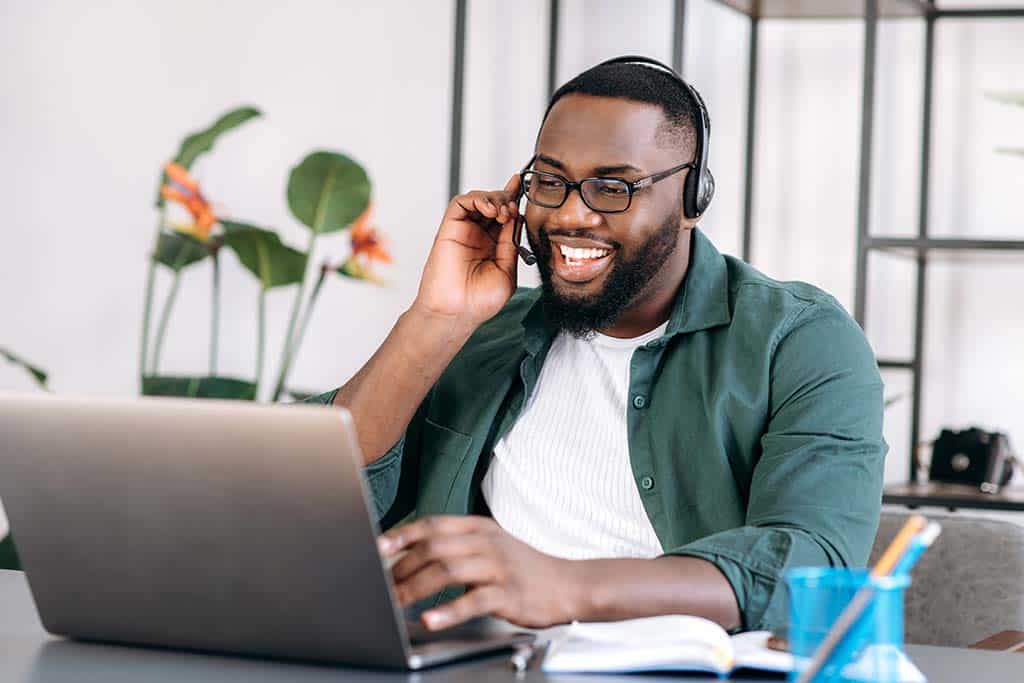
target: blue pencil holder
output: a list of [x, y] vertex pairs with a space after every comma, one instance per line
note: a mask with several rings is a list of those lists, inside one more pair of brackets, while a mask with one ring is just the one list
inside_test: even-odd
[[903, 610], [905, 589], [910, 585], [910, 576], [902, 575], [872, 578], [868, 569], [815, 568], [790, 569], [784, 576], [789, 594], [789, 620], [788, 639], [796, 664], [788, 679], [794, 681], [809, 662], [814, 652], [859, 589], [870, 583], [875, 591], [871, 601], [837, 647], [814, 681], [850, 683], [864, 681], [894, 682], [900, 680], [900, 669], [903, 658]]

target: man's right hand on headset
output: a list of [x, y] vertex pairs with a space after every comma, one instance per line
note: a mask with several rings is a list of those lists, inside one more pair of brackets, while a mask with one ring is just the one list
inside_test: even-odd
[[517, 287], [517, 246], [513, 240], [517, 217], [520, 178], [517, 173], [511, 177], [502, 191], [473, 191], [453, 197], [444, 214], [425, 266], [414, 306], [427, 313], [450, 318], [473, 329], [495, 315], [511, 297]]

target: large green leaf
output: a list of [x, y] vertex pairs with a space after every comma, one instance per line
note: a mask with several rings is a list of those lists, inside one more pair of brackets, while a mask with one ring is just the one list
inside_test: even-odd
[[4, 348], [0, 347], [0, 356], [15, 365], [20, 367], [30, 374], [39, 386], [46, 389], [48, 376], [46, 372], [39, 368], [32, 365], [12, 352]]
[[221, 221], [225, 229], [224, 245], [234, 250], [242, 264], [258, 278], [265, 289], [301, 282], [305, 271], [307, 258], [305, 254], [282, 243], [276, 233], [254, 226], [233, 221]]
[[21, 570], [20, 562], [13, 540], [13, 536], [8, 535], [0, 540], [0, 569], [17, 570]]
[[183, 140], [174, 161], [186, 168], [190, 168], [193, 162], [201, 155], [211, 150], [214, 143], [220, 135], [254, 118], [261, 116], [261, 112], [257, 108], [245, 106], [234, 109], [223, 115], [208, 128], [190, 134]]
[[255, 400], [257, 388], [255, 383], [235, 378], [210, 376], [198, 377], [176, 376], [157, 376], [151, 375], [143, 377], [142, 388], [143, 395], [247, 400], [251, 401]]
[[154, 255], [156, 261], [176, 271], [180, 270], [209, 256], [209, 251], [203, 243], [189, 236], [175, 232], [162, 232], [159, 237]]
[[369, 203], [371, 187], [366, 171], [359, 164], [343, 154], [325, 151], [317, 151], [307, 156], [290, 173], [287, 191], [289, 208], [297, 219], [318, 234], [341, 230], [349, 225], [364, 212]]
[[[261, 116], [261, 112], [257, 108], [245, 106], [236, 108], [226, 113], [219, 118], [209, 127], [189, 134], [182, 142], [173, 161], [189, 169], [198, 157], [212, 149], [214, 143], [219, 136], [254, 118]], [[160, 195], [158, 186], [157, 201], [157, 206], [162, 206], [164, 200]], [[166, 174], [161, 173], [160, 186], [167, 182]]]

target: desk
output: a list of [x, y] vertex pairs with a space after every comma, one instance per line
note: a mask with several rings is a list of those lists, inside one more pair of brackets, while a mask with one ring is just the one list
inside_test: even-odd
[[934, 482], [885, 486], [883, 492], [883, 503], [916, 507], [929, 506], [953, 509], [957, 508], [994, 510], [1024, 512], [1024, 490], [1016, 489], [1005, 489], [996, 495], [983, 493], [973, 486], [956, 484], [946, 484]]
[[[622, 683], [654, 683], [658, 681], [709, 681], [709, 677], [602, 675], [587, 676], [573, 675], [548, 676], [536, 670], [537, 660], [531, 663], [531, 670], [519, 679], [508, 666], [507, 655], [490, 657], [411, 674], [316, 666], [135, 648], [77, 643], [48, 636], [41, 627], [24, 576], [20, 572], [0, 571], [0, 681], [15, 683], [111, 683], [143, 681], [159, 683], [199, 680], [221, 683], [323, 682], [372, 683], [475, 683], [479, 681], [573, 681], [577, 683], [616, 681]], [[908, 652], [931, 683], [951, 683], [1019, 680], [1021, 657], [1013, 653], [909, 645]]]

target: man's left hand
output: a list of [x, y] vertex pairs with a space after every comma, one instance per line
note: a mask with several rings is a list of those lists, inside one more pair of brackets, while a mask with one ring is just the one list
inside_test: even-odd
[[571, 621], [574, 617], [579, 582], [575, 577], [575, 563], [544, 554], [513, 537], [490, 518], [478, 516], [435, 516], [421, 519], [382, 534], [378, 541], [379, 549], [386, 558], [405, 552], [392, 568], [397, 596], [402, 606], [406, 607], [451, 585], [465, 585], [468, 592], [451, 602], [426, 611], [422, 617], [424, 624], [432, 630], [450, 627], [477, 616], [492, 615], [524, 627], [541, 628]]

